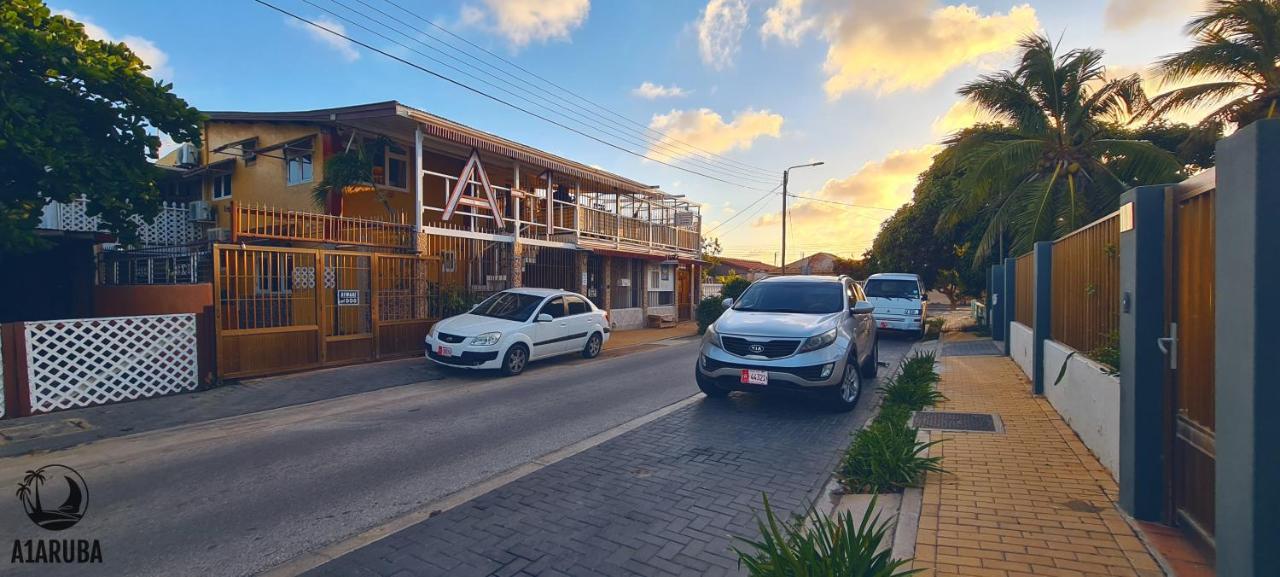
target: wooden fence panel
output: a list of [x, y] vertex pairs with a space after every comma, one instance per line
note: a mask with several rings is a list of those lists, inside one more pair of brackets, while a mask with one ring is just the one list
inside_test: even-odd
[[1053, 246], [1051, 289], [1051, 338], [1082, 352], [1092, 351], [1112, 342], [1118, 330], [1119, 312], [1119, 228], [1118, 213], [1113, 213], [1056, 241]]
[[1030, 328], [1034, 326], [1035, 290], [1035, 277], [1034, 252], [1030, 252], [1015, 259], [1015, 311], [1014, 320]]

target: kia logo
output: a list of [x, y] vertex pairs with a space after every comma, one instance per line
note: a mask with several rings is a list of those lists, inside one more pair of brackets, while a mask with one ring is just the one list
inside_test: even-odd
[[752, 344], [749, 348], [750, 352], [756, 354], [760, 354], [764, 352], [764, 346], [759, 344]]

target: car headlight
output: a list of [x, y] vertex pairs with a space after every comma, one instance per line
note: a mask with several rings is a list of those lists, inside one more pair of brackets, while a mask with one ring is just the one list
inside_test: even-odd
[[718, 347], [721, 347], [719, 338], [714, 328], [714, 324], [708, 326], [703, 336], [703, 343], [710, 343]]
[[814, 336], [807, 338], [797, 352], [807, 352], [823, 348], [830, 345], [835, 342], [837, 335], [837, 328], [833, 328], [825, 332]]
[[498, 343], [502, 335], [500, 332], [489, 332], [476, 336], [471, 339], [471, 344], [479, 346], [490, 346]]

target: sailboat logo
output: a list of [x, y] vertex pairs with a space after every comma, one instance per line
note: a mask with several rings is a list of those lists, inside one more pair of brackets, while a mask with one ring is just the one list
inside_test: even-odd
[[54, 531], [59, 531], [72, 527], [82, 519], [87, 509], [88, 501], [87, 485], [79, 473], [69, 467], [54, 464], [32, 471], [27, 471], [22, 482], [18, 483], [17, 497], [22, 503], [27, 516], [40, 527]]

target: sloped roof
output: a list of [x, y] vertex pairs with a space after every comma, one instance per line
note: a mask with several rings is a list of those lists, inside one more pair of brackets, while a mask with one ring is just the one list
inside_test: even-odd
[[739, 259], [724, 257], [718, 257], [720, 263], [734, 268], [743, 269], [748, 271], [769, 272], [776, 272], [780, 269], [776, 266], [758, 261], [743, 259]]

